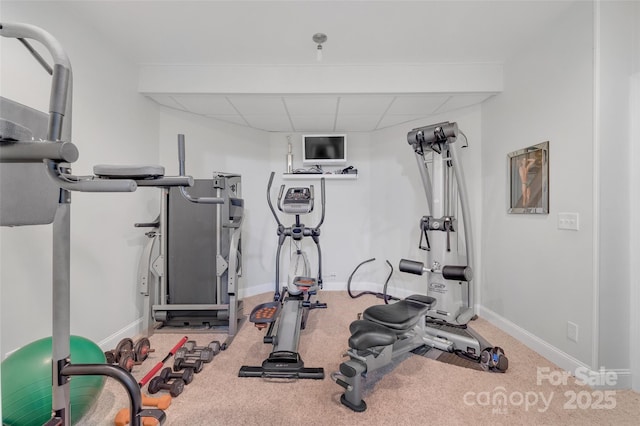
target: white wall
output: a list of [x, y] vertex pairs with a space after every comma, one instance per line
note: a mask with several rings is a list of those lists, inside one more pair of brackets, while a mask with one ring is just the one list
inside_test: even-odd
[[[482, 132], [482, 222], [481, 229], [483, 300], [484, 307], [555, 348], [588, 365], [593, 363], [594, 316], [593, 291], [594, 287], [593, 140], [593, 11], [590, 2], [578, 2], [554, 25], [548, 26], [530, 46], [522, 46], [520, 52], [505, 64], [504, 92], [487, 101], [483, 109]], [[550, 141], [550, 213], [546, 215], [507, 215], [507, 153], [545, 141]], [[557, 229], [557, 212], [577, 212], [580, 216], [580, 231], [562, 231]], [[579, 326], [578, 344], [566, 339], [567, 320]]]
[[[78, 146], [80, 157], [72, 170], [77, 174], [91, 173], [93, 165], [99, 163], [156, 163], [158, 159], [157, 106], [137, 93], [137, 67], [122, 60], [119, 54], [88, 27], [66, 15], [60, 5], [26, 2], [2, 2], [3, 22], [25, 22], [39, 26], [53, 34], [62, 44], [70, 57], [74, 72], [73, 142]], [[141, 304], [135, 285], [137, 263], [145, 237], [133, 226], [154, 203], [157, 196], [153, 191], [141, 190], [132, 194], [95, 194], [73, 193], [71, 213], [71, 332], [99, 342], [107, 342], [110, 335], [133, 324], [141, 317]], [[51, 226], [0, 228], [1, 250], [0, 254], [1, 328], [0, 354], [4, 354], [36, 339], [51, 335]], [[47, 112], [49, 83], [48, 76], [17, 40], [2, 38], [2, 95]]]
[[[632, 15], [634, 28], [632, 52], [633, 60], [633, 74], [630, 80], [631, 94], [629, 115], [630, 127], [631, 154], [629, 158], [631, 163], [630, 171], [631, 177], [629, 189], [630, 209], [634, 212], [640, 210], [640, 193], [636, 190], [640, 185], [640, 170], [633, 165], [640, 163], [640, 121], [636, 118], [640, 116], [640, 4], [636, 2]], [[632, 377], [632, 387], [635, 391], [640, 392], [640, 313], [637, 308], [640, 304], [640, 280], [638, 276], [639, 268], [636, 262], [630, 262], [630, 296], [629, 300], [630, 318], [630, 362]], [[634, 217], [630, 217], [630, 259], [636, 259], [640, 258], [640, 225]]]
[[629, 254], [630, 240], [630, 169], [635, 166], [629, 161], [631, 149], [630, 136], [630, 109], [631, 77], [634, 65], [633, 34], [634, 4], [630, 2], [602, 2], [597, 10], [596, 23], [599, 27], [598, 45], [599, 50], [598, 77], [596, 81], [599, 97], [596, 107], [598, 148], [600, 201], [599, 210], [600, 233], [599, 238], [600, 269], [599, 284], [599, 319], [600, 323], [598, 365], [614, 369], [626, 369], [630, 366], [629, 338], [619, 338], [630, 334], [630, 309], [638, 309], [627, 304], [630, 296], [630, 258]]
[[[634, 261], [630, 266], [630, 283], [631, 287], [629, 300], [630, 318], [630, 363], [633, 381], [632, 388], [636, 391], [640, 391], [640, 314], [637, 309], [640, 304], [640, 283], [639, 274], [640, 268]], [[631, 117], [640, 117], [640, 72], [635, 72], [631, 82], [631, 94], [632, 98], [630, 112]], [[640, 255], [640, 225], [637, 220], [632, 220], [630, 225], [630, 258], [637, 259]], [[630, 159], [636, 163], [640, 160], [640, 123], [636, 120], [631, 120], [631, 139], [632, 143]], [[631, 210], [637, 212], [640, 207], [640, 194], [634, 189], [630, 191]], [[637, 188], [640, 184], [640, 170], [636, 167], [631, 167], [631, 188]]]

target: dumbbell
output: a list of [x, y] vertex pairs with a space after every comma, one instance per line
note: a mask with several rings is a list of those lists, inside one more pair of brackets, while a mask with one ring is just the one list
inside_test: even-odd
[[121, 358], [122, 354], [128, 353], [132, 351], [134, 345], [132, 339], [128, 338], [124, 338], [117, 344], [116, 348], [105, 352], [106, 362], [110, 364], [118, 363], [119, 359]]
[[186, 347], [182, 347], [176, 352], [175, 357], [177, 359], [195, 360], [199, 360], [206, 363], [210, 362], [213, 358], [214, 355], [212, 350], [206, 347], [205, 350], [194, 352], [189, 352]]
[[171, 367], [166, 367], [160, 373], [159, 377], [163, 378], [166, 383], [171, 379], [182, 379], [186, 385], [190, 384], [194, 377], [194, 370], [190, 368], [186, 368], [180, 373], [172, 373]]
[[219, 341], [212, 341], [207, 347], [197, 346], [195, 341], [188, 341], [176, 354], [176, 358], [199, 359], [206, 363], [211, 362], [214, 356], [220, 352], [220, 348], [221, 346]]
[[134, 365], [139, 365], [148, 357], [149, 353], [154, 351], [150, 346], [150, 342], [148, 338], [141, 338], [134, 344], [133, 340], [129, 338], [124, 338], [117, 344], [116, 348], [105, 352], [106, 362], [110, 364], [116, 364], [130, 372], [132, 371]]
[[106, 362], [110, 364], [117, 364], [121, 367], [130, 372], [135, 364], [135, 356], [133, 352], [134, 344], [132, 339], [128, 338], [124, 338], [117, 344], [116, 348], [105, 352]]
[[187, 341], [183, 347], [186, 348], [189, 353], [193, 353], [197, 351], [210, 350], [213, 352], [213, 355], [217, 355], [220, 351], [221, 347], [220, 341], [214, 340], [209, 343], [206, 347], [197, 346], [195, 341]]
[[171, 381], [169, 378], [169, 382], [160, 376], [155, 376], [149, 383], [148, 388], [148, 392], [153, 395], [161, 390], [168, 390], [172, 397], [177, 397], [183, 392], [185, 384], [184, 380], [178, 378]]
[[176, 358], [173, 365], [173, 370], [177, 372], [183, 369], [192, 369], [194, 373], [198, 373], [203, 370], [204, 362], [201, 360], [196, 360], [193, 362], [189, 362], [184, 358]]

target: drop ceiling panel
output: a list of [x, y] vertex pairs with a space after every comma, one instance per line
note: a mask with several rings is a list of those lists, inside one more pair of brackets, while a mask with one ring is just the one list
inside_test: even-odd
[[255, 128], [267, 131], [278, 132], [289, 132], [293, 131], [291, 124], [287, 115], [285, 114], [249, 114], [243, 115], [244, 119], [249, 123], [249, 126]]
[[146, 95], [159, 104], [170, 108], [174, 108], [182, 110], [186, 109], [182, 105], [176, 102], [172, 95], [155, 94]]
[[[401, 124], [420, 119], [425, 118], [429, 115], [427, 114], [421, 115], [415, 114], [411, 115], [407, 114], [408, 115], [385, 115], [379, 123], [377, 128], [380, 129], [396, 125]], [[428, 122], [424, 125], [429, 124]]]
[[323, 114], [318, 114], [316, 115], [292, 115], [291, 118], [295, 131], [304, 132], [325, 132], [334, 130], [335, 115]]
[[170, 95], [164, 94], [148, 94], [153, 100], [168, 107], [188, 111], [227, 122], [272, 132], [328, 132], [371, 131], [426, 117], [432, 114], [445, 112], [481, 103], [494, 94], [461, 93], [452, 95], [432, 94], [399, 94], [379, 95], [375, 94], [307, 95], [289, 95], [285, 96], [265, 95], [183, 94]]
[[233, 115], [208, 115], [206, 116], [217, 120], [218, 120], [227, 122], [244, 126], [248, 126], [248, 125], [247, 121], [237, 114]]
[[286, 112], [282, 98], [278, 96], [258, 95], [237, 95], [226, 97], [229, 101], [241, 115], [250, 115], [263, 114], [267, 112], [270, 114], [286, 114]]
[[491, 94], [461, 94], [459, 95], [451, 96], [442, 106], [438, 111], [451, 111], [473, 105], [481, 103], [493, 95]]
[[172, 95], [173, 99], [187, 110], [196, 114], [207, 115], [215, 115], [222, 114], [227, 115], [236, 114], [236, 111], [228, 101], [225, 96], [219, 95], [195, 94], [185, 94], [183, 95]]
[[379, 118], [387, 110], [394, 99], [394, 96], [362, 95], [347, 95], [340, 98], [339, 113], [342, 114], [378, 114]]
[[408, 95], [406, 96], [398, 96], [393, 103], [387, 112], [387, 114], [396, 115], [431, 114], [449, 99], [450, 95]]
[[374, 115], [366, 114], [350, 114], [346, 115], [340, 115], [337, 117], [335, 130], [340, 132], [357, 131], [371, 131], [375, 130], [380, 118], [379, 114]]
[[335, 115], [338, 102], [338, 96], [321, 96], [305, 96], [285, 97], [284, 100], [288, 111], [291, 116], [297, 115], [300, 116], [305, 115], [322, 114], [327, 115], [331, 114]]

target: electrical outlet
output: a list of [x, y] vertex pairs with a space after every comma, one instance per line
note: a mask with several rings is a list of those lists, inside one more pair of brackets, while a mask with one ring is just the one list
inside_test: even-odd
[[578, 325], [568, 320], [567, 325], [567, 338], [572, 341], [577, 343], [578, 341]]

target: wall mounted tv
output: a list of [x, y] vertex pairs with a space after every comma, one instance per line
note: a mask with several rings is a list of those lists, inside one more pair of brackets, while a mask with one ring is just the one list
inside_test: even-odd
[[307, 166], [312, 165], [343, 165], [347, 163], [347, 146], [346, 135], [342, 134], [327, 134], [323, 135], [317, 134], [315, 135], [302, 135], [302, 141], [303, 165]]

